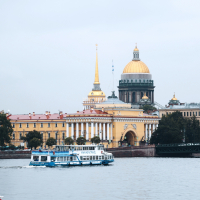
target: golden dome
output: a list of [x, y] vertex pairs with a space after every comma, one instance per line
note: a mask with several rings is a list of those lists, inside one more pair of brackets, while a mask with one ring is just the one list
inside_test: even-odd
[[100, 90], [96, 91], [91, 91], [88, 95], [88, 97], [105, 97], [105, 93], [102, 91], [98, 91]]
[[148, 99], [147, 95], [146, 97], [146, 92], [144, 92], [144, 97], [143, 95], [142, 99]]
[[125, 67], [123, 71], [123, 73], [150, 73], [149, 69], [148, 68], [145, 63], [141, 62], [143, 61], [138, 61], [134, 60], [130, 62], [125, 66]]
[[137, 45], [134, 50], [135, 51], [139, 51], [139, 48], [138, 50]]
[[172, 99], [170, 100], [176, 100], [178, 99], [174, 96], [176, 95], [174, 94]]

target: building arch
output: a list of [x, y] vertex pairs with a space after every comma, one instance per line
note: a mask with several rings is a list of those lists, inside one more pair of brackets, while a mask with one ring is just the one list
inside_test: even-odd
[[126, 143], [129, 147], [129, 145], [133, 146], [137, 145], [137, 138], [138, 138], [136, 133], [135, 130], [129, 128], [126, 130], [125, 131], [123, 135], [122, 143]]

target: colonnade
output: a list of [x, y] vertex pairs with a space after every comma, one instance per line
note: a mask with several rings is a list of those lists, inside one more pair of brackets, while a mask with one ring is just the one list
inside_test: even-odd
[[158, 124], [145, 124], [145, 140], [148, 141], [150, 140], [152, 134], [158, 126]]
[[[83, 136], [84, 138], [84, 134], [85, 132], [85, 137], [87, 141], [95, 136], [99, 136], [100, 138], [100, 140], [112, 140], [112, 123], [93, 122], [89, 123], [90, 122], [70, 122], [72, 123], [67, 122], [66, 125], [66, 137], [72, 137], [73, 139], [77, 139], [78, 137]], [[89, 134], [89, 126], [91, 127], [90, 132]], [[69, 130], [69, 127], [71, 127], [71, 130]], [[79, 131], [79, 126], [81, 127]], [[74, 134], [75, 132], [76, 134], [76, 135]], [[70, 133], [71, 131], [71, 135]]]
[[[121, 91], [120, 90], [119, 95], [120, 100], [125, 101], [123, 102], [130, 103], [139, 102], [140, 99], [142, 99], [142, 95], [143, 97], [145, 91], [132, 91], [134, 92], [130, 91], [132, 92], [125, 91]], [[154, 92], [153, 90], [150, 90], [146, 91], [146, 94], [153, 104], [154, 102]]]

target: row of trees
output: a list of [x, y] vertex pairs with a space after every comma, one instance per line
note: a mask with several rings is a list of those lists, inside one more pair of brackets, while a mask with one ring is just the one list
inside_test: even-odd
[[[35, 131], [31, 131], [24, 137], [21, 138], [28, 143], [28, 147], [32, 149], [34, 146], [35, 150], [38, 146], [41, 146], [43, 142], [42, 137], [40, 133], [34, 130]], [[55, 138], [51, 137], [47, 139], [46, 145], [48, 145], [50, 147], [54, 145], [56, 145], [57, 142]], [[87, 140], [83, 137], [79, 137], [78, 139], [77, 137], [76, 143], [79, 145], [85, 145], [86, 141]], [[74, 144], [74, 140], [70, 137], [66, 137], [64, 141], [66, 145]], [[100, 138], [97, 136], [96, 136], [91, 139], [91, 142], [96, 144], [100, 143]]]
[[187, 143], [191, 143], [200, 142], [200, 125], [199, 120], [197, 120], [195, 116], [191, 118], [185, 118], [183, 117], [181, 112], [177, 111], [171, 114], [163, 116], [159, 123], [158, 127], [152, 135], [150, 141], [151, 144], [161, 144], [180, 143], [184, 142]]

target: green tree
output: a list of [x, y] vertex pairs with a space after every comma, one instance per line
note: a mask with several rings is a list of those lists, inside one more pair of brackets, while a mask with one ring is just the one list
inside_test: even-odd
[[10, 143], [11, 139], [11, 136], [13, 131], [12, 126], [9, 119], [7, 119], [6, 114], [0, 114], [0, 146], [4, 146], [6, 143]]
[[95, 137], [91, 138], [91, 142], [96, 144], [100, 143], [100, 139], [99, 136], [93, 136]]
[[200, 142], [200, 126], [199, 119], [198, 121], [194, 115], [192, 118], [187, 118], [186, 120], [186, 124], [184, 132], [185, 138], [185, 142], [187, 143], [191, 143]]
[[184, 139], [186, 143], [200, 142], [200, 126], [199, 122], [196, 118], [195, 116], [192, 118], [185, 118], [183, 117], [181, 112], [177, 111], [171, 114], [163, 116], [159, 123], [158, 127], [152, 135], [150, 142], [152, 144], [163, 144], [178, 143], [182, 143]]
[[55, 141], [57, 140], [52, 137], [51, 137], [47, 139], [46, 145], [48, 145], [50, 147], [54, 145], [56, 145], [57, 142]]
[[65, 141], [64, 141], [66, 145], [70, 145], [74, 143], [74, 140], [70, 137], [65, 138]]
[[77, 138], [76, 143], [79, 145], [85, 145], [86, 141], [86, 139], [85, 138], [80, 136], [80, 137]]
[[147, 114], [153, 111], [157, 110], [157, 108], [150, 105], [144, 105], [141, 107], [140, 108], [144, 110], [144, 113], [148, 113]]
[[29, 143], [29, 147], [31, 147], [31, 150], [33, 146], [35, 149], [39, 146], [41, 145], [41, 140], [37, 138], [34, 138], [30, 140]]
[[[25, 137], [22, 137], [23, 140], [28, 142], [28, 145], [27, 146], [32, 149], [33, 146], [34, 148], [36, 144], [39, 144], [39, 145], [36, 146], [36, 147], [41, 145], [43, 143], [42, 136], [43, 135], [39, 134], [41, 133], [35, 130], [28, 132]], [[36, 140], [30, 141], [35, 138], [36, 138], [39, 140], [39, 142]], [[38, 143], [40, 142], [40, 144]]]

